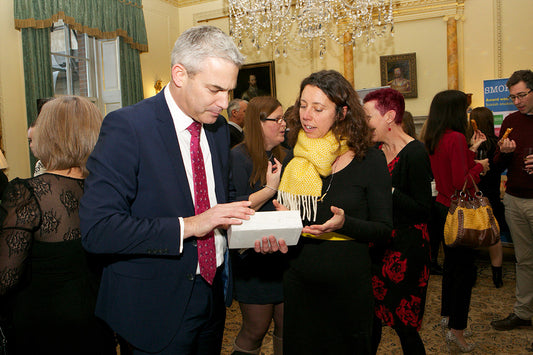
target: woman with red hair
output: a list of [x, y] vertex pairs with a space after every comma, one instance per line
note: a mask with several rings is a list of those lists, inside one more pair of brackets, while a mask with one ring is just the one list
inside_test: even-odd
[[379, 143], [380, 149], [384, 152], [392, 179], [393, 227], [392, 237], [389, 244], [383, 247], [374, 246], [372, 250], [374, 267], [372, 281], [375, 300], [375, 316], [373, 334], [373, 352], [376, 353], [381, 339], [382, 323], [392, 327], [399, 336], [404, 354], [425, 354], [424, 345], [418, 333], [422, 322], [429, 274], [430, 254], [430, 246], [427, 228], [431, 203], [431, 167], [428, 155], [422, 143], [408, 135], [402, 128], [402, 119], [405, 107], [403, 96], [398, 91], [386, 88], [371, 92], [364, 97], [364, 106], [370, 127], [374, 128], [373, 141]]

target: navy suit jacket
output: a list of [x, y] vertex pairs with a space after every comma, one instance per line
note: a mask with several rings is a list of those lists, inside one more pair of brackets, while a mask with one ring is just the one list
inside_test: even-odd
[[[104, 268], [96, 308], [96, 315], [104, 320], [119, 334], [136, 347], [149, 352], [160, 351], [169, 343], [179, 327], [190, 297], [197, 266], [196, 238], [184, 239], [183, 252], [179, 254], [180, 234], [179, 217], [188, 217], [194, 215], [194, 206], [172, 118], [164, 97], [164, 90], [157, 95], [134, 105], [112, 112], [105, 117], [97, 144], [87, 163], [90, 172], [85, 184], [85, 192], [80, 205], [80, 213], [83, 246], [91, 253], [110, 254], [110, 263]], [[224, 203], [228, 201], [229, 151], [229, 135], [226, 120], [220, 118], [213, 124], [204, 126], [212, 157], [217, 203]], [[225, 281], [231, 280], [228, 273]]]

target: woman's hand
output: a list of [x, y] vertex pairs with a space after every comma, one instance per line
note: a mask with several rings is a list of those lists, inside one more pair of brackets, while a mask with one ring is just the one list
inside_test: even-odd
[[331, 206], [331, 210], [334, 214], [333, 217], [321, 225], [312, 225], [304, 227], [302, 231], [304, 233], [309, 233], [318, 236], [322, 234], [332, 232], [337, 230], [343, 227], [345, 221], [345, 217], [344, 210], [335, 206]]
[[288, 247], [286, 243], [283, 239], [277, 239], [271, 235], [267, 237], [264, 237], [260, 240], [256, 240], [254, 244], [254, 248], [255, 252], [264, 254], [276, 252], [278, 251], [284, 254], [288, 252]]
[[273, 191], [278, 189], [280, 181], [282, 166], [282, 165], [275, 157], [274, 160], [275, 164], [272, 164], [269, 160], [266, 175], [266, 185], [273, 189]]
[[479, 174], [483, 176], [490, 170], [489, 162], [488, 159], [483, 159], [481, 160], [475, 160], [475, 162], [481, 164], [483, 166], [483, 170], [482, 173]]
[[275, 206], [276, 211], [289, 211], [289, 209], [283, 205], [278, 202], [278, 200], [274, 199], [273, 202], [274, 208]]
[[483, 134], [480, 130], [476, 130], [473, 135], [470, 142], [471, 145], [470, 150], [473, 150], [471, 151], [476, 152], [480, 145], [482, 143], [486, 141], [486, 137], [484, 133]]

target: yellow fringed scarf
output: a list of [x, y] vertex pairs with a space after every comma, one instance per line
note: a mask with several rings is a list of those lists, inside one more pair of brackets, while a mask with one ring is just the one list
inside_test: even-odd
[[326, 177], [330, 175], [332, 170], [332, 165], [335, 161], [337, 157], [343, 154], [349, 150], [345, 140], [341, 140], [339, 150], [339, 144], [331, 130], [324, 137], [312, 139], [306, 136], [303, 130], [300, 130], [296, 144], [294, 148], [294, 158], [289, 162], [284, 171], [278, 190], [278, 201], [291, 210], [300, 210], [303, 219], [311, 221], [316, 220], [317, 202], [321, 196], [322, 190], [322, 183], [321, 176]]

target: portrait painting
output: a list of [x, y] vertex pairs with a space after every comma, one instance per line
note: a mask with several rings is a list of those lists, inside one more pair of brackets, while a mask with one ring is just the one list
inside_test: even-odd
[[417, 89], [416, 55], [416, 53], [408, 53], [406, 54], [392, 55], [380, 57], [381, 85], [384, 86], [389, 86], [403, 94], [404, 98], [415, 98], [418, 96]]
[[243, 65], [240, 69], [238, 75], [236, 87], [233, 91], [232, 97], [243, 99], [248, 101], [257, 96], [271, 96], [276, 97], [275, 72], [275, 68], [274, 61], [270, 61], [264, 62]]

